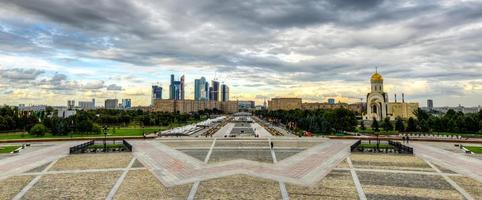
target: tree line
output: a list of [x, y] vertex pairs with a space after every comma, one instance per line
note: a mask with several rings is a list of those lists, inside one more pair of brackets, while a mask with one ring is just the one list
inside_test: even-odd
[[344, 108], [337, 108], [339, 109], [327, 110], [329, 109], [306, 110], [300, 110], [300, 109], [285, 111], [287, 110], [277, 110], [273, 111], [263, 110], [259, 110], [254, 112], [255, 115], [261, 118], [266, 119], [275, 123], [283, 124], [288, 128], [292, 130], [303, 130], [312, 132], [317, 133], [332, 133], [342, 131], [354, 131], [358, 123], [356, 119], [356, 114], [352, 111], [348, 110]]
[[131, 125], [144, 126], [167, 126], [176, 123], [186, 123], [191, 120], [199, 120], [204, 116], [209, 116], [215, 114], [220, 114], [221, 110], [204, 110], [194, 113], [185, 114], [177, 113], [154, 112], [139, 110], [111, 110], [107, 109], [85, 110], [77, 110], [76, 114], [65, 118], [58, 117], [57, 112], [52, 107], [48, 107], [43, 111], [34, 112], [28, 111], [21, 111], [16, 107], [4, 106], [0, 108], [0, 131], [6, 132], [17, 131], [27, 131], [37, 135], [42, 135], [48, 131], [54, 135], [66, 135], [72, 132], [86, 134], [99, 134], [102, 130], [101, 126], [127, 126]]
[[[419, 108], [419, 109], [414, 112], [416, 118], [411, 117], [405, 121], [400, 118], [396, 118], [395, 123], [392, 123], [389, 118], [385, 118], [380, 124], [377, 120], [373, 120], [371, 126], [374, 131], [380, 131], [381, 128], [386, 131], [390, 131], [395, 130], [399, 132], [436, 132], [459, 133], [482, 133], [482, 112], [465, 114], [462, 112], [457, 112], [451, 109], [442, 115], [436, 115], [427, 112]], [[363, 131], [364, 125], [362, 121], [360, 126]]]

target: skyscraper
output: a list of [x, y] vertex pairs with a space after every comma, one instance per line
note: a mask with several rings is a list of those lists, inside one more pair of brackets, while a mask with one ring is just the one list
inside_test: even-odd
[[433, 100], [432, 99], [428, 99], [427, 102], [427, 106], [429, 110], [433, 110]]
[[205, 78], [203, 77], [199, 78], [201, 79], [195, 79], [194, 94], [195, 101], [196, 100], [209, 100], [209, 85]]
[[229, 101], [229, 87], [227, 85], [223, 84], [222, 83], [221, 90], [221, 101], [225, 102]]
[[209, 93], [210, 97], [209, 100], [214, 101], [219, 101], [219, 82], [215, 80], [213, 80], [211, 84], [210, 91], [210, 95]]
[[155, 100], [159, 100], [162, 99], [162, 89], [163, 89], [162, 87], [157, 85], [153, 85], [152, 88], [151, 101], [151, 105], [154, 105]]
[[184, 75], [181, 76], [179, 81], [175, 81], [174, 76], [174, 74], [171, 74], [170, 84], [169, 99], [174, 100], [183, 100], [185, 96], [184, 95], [184, 82], [185, 78]]
[[131, 108], [131, 99], [122, 99], [122, 107], [125, 108]]
[[328, 100], [328, 104], [335, 104], [335, 99], [333, 98], [329, 98]]

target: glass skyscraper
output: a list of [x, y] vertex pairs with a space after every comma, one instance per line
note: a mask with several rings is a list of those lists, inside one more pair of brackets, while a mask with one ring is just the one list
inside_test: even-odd
[[162, 98], [162, 87], [161, 87], [157, 85], [153, 85], [152, 88], [151, 105], [154, 105], [155, 100], [163, 99]]
[[229, 101], [229, 87], [227, 85], [223, 84], [222, 83], [221, 90], [221, 101], [225, 102]]
[[174, 100], [184, 100], [184, 75], [181, 76], [179, 81], [175, 81], [174, 76], [172, 73], [171, 75], [169, 99]]
[[209, 100], [214, 101], [219, 101], [219, 92], [220, 86], [218, 81], [213, 80], [211, 83], [211, 87], [209, 87]]
[[198, 101], [203, 100], [209, 100], [209, 85], [205, 78], [203, 77], [199, 78], [201, 79], [195, 79], [194, 94], [194, 99]]

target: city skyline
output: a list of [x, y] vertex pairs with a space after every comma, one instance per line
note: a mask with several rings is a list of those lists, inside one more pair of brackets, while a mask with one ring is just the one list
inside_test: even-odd
[[16, 105], [27, 104], [65, 105], [68, 100], [86, 101], [94, 98], [101, 102], [108, 98], [131, 98], [133, 105], [150, 105], [152, 99], [151, 86], [157, 83], [164, 89], [163, 98], [168, 98], [169, 74], [185, 75], [185, 99], [194, 99], [194, 80], [204, 76], [208, 80], [221, 79], [229, 86], [230, 100], [254, 100], [260, 106], [265, 99], [277, 97], [299, 97], [309, 101], [326, 102], [328, 98], [334, 98], [336, 102], [357, 102], [370, 91], [369, 78], [376, 66], [385, 79], [385, 91], [391, 95], [405, 93], [406, 98], [425, 107], [427, 99], [432, 99], [434, 106], [476, 106], [482, 104], [482, 62], [481, 58], [482, 32], [482, 1], [396, 1], [310, 1], [278, 3], [273, 1], [249, 2], [182, 1], [177, 2], [123, 1], [101, 1], [85, 5], [75, 1], [42, 0], [34, 4], [24, 1], [2, 2], [0, 24], [0, 104]]

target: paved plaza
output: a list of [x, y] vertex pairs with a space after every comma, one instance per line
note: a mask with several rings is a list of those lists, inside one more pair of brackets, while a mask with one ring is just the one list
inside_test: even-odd
[[[355, 141], [314, 138], [275, 137], [267, 138], [217, 138], [169, 138], [149, 140], [133, 140], [129, 141], [134, 147], [134, 152], [130, 153], [88, 154], [68, 155], [68, 147], [76, 143], [32, 144], [37, 149], [1, 159], [0, 199], [448, 199], [482, 199], [482, 183], [479, 178], [482, 167], [480, 160], [454, 151], [449, 151], [450, 145], [423, 143], [410, 144], [415, 148], [415, 155], [375, 153], [350, 153], [349, 148]], [[449, 153], [449, 157], [440, 156]], [[274, 149], [270, 148], [273, 141]]]

